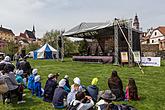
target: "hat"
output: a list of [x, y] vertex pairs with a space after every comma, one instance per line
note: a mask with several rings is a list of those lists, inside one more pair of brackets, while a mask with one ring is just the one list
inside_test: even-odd
[[74, 83], [75, 84], [76, 84], [80, 85], [80, 81], [81, 82], [79, 78], [77, 77], [73, 79]]
[[35, 76], [35, 82], [41, 81], [40, 80], [40, 75], [36, 75], [38, 76]]
[[65, 79], [61, 79], [59, 83], [59, 87], [64, 87], [66, 83], [66, 80]]
[[50, 74], [49, 73], [48, 78], [51, 78], [55, 76], [56, 75]]
[[93, 78], [92, 83], [91, 81], [91, 85], [97, 85], [98, 81], [98, 78]]
[[23, 70], [16, 70], [16, 74], [19, 75], [23, 75]]
[[64, 78], [68, 79], [70, 77], [67, 75], [65, 75]]
[[110, 90], [105, 90], [104, 94], [101, 95], [101, 98], [111, 101], [115, 100], [116, 98], [117, 97], [113, 94], [112, 93]]
[[7, 55], [4, 59], [4, 61], [9, 62], [10, 62], [11, 58], [8, 56]]
[[35, 75], [38, 73], [38, 69], [33, 69], [32, 74]]

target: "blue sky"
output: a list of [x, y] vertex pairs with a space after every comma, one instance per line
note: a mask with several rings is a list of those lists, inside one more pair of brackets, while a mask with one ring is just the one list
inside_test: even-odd
[[42, 37], [45, 32], [50, 30], [53, 29], [63, 29], [67, 30], [81, 23], [82, 22], [103, 22], [110, 21], [112, 22], [115, 17], [123, 19], [131, 18], [135, 18], [134, 17], [137, 12], [140, 22], [140, 26], [145, 32], [149, 27], [165, 26], [165, 0], [152, 0], [154, 1], [148, 0], [0, 0], [0, 22], [4, 27], [11, 28], [17, 36], [20, 32], [24, 32], [25, 29], [32, 29], [33, 24], [35, 25], [36, 29], [36, 33], [37, 37]]

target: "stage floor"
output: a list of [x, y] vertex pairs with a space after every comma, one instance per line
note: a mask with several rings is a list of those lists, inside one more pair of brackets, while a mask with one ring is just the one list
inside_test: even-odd
[[77, 61], [88, 62], [92, 62], [105, 63], [112, 63], [113, 59], [113, 56], [74, 56], [72, 57], [73, 61]]

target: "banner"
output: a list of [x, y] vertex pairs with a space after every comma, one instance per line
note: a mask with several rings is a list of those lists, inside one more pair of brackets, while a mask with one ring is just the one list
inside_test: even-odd
[[161, 58], [159, 57], [141, 57], [141, 62], [142, 66], [160, 66], [160, 64]]
[[121, 62], [123, 63], [128, 62], [128, 53], [126, 52], [121, 52]]
[[141, 60], [140, 56], [140, 52], [138, 51], [134, 51], [134, 62], [140, 62]]

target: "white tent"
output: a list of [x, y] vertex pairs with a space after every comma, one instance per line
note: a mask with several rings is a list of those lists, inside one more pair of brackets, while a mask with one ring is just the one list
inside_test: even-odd
[[53, 59], [55, 55], [57, 52], [57, 50], [55, 49], [47, 43], [45, 45], [38, 49], [34, 51], [34, 59], [39, 59], [37, 58], [42, 59]]

